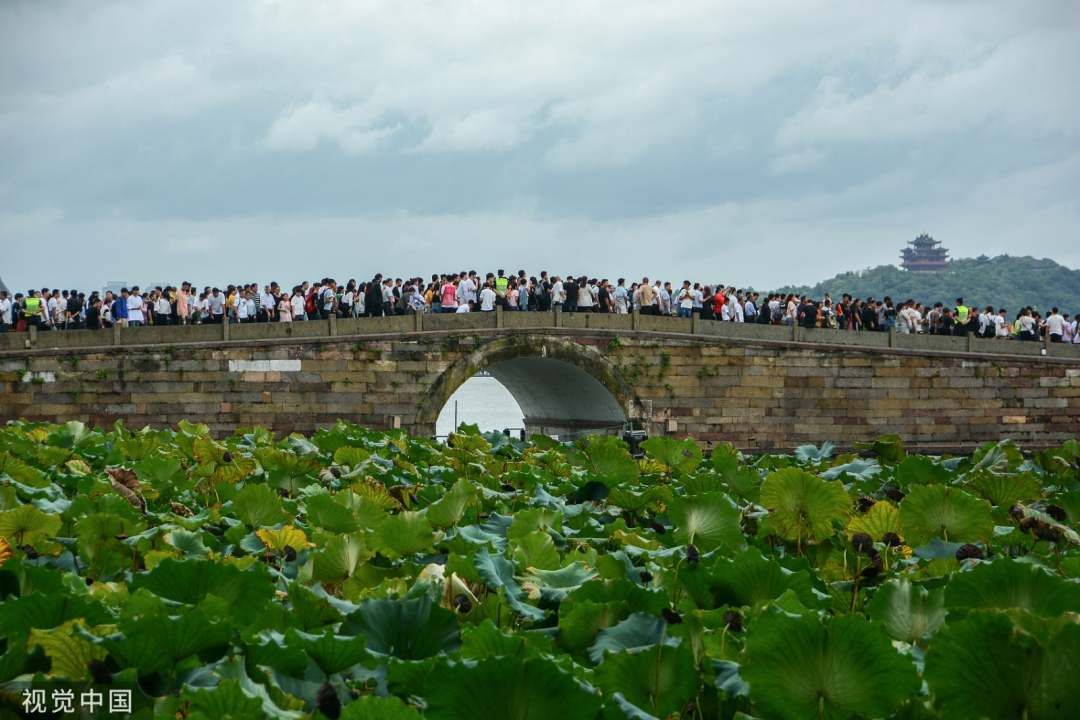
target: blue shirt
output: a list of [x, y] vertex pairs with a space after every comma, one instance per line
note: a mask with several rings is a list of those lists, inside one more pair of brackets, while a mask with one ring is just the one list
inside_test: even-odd
[[114, 319], [128, 319], [128, 309], [126, 299], [121, 297], [114, 300], [112, 307], [112, 314]]

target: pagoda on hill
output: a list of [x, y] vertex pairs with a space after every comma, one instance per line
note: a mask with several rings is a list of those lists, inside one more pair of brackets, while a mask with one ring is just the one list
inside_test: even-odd
[[912, 272], [935, 272], [947, 269], [948, 251], [930, 235], [923, 233], [908, 243], [909, 247], [902, 249], [902, 267]]

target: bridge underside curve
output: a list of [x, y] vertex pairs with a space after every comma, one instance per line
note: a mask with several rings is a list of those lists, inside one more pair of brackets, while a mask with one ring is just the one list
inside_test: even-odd
[[603, 383], [575, 364], [554, 358], [518, 357], [495, 362], [485, 369], [507, 389], [523, 411], [527, 432], [557, 435], [566, 435], [582, 431], [613, 430], [620, 428], [627, 418], [618, 401]]

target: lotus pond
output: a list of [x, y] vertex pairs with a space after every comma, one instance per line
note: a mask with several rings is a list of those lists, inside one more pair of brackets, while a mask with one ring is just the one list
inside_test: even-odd
[[331, 718], [495, 720], [502, 718], [1075, 718], [1080, 703], [1080, 442], [1026, 456], [1010, 441], [985, 446], [969, 458], [938, 458], [906, 453], [898, 438], [886, 436], [856, 455], [806, 445], [790, 456], [746, 457], [723, 445], [706, 458], [693, 442], [654, 437], [636, 459], [616, 437], [591, 437], [566, 446], [541, 437], [526, 443], [464, 427], [445, 444], [341, 424], [307, 437], [275, 438], [259, 428], [216, 441], [203, 426], [183, 424], [176, 430], [96, 431], [72, 422], [65, 425], [12, 424], [0, 430], [0, 699], [16, 713], [30, 688], [128, 688], [138, 718]]

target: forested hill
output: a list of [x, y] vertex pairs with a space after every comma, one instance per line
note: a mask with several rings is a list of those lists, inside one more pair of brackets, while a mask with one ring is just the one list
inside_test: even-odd
[[1002, 255], [992, 258], [982, 257], [950, 260], [947, 270], [933, 273], [913, 273], [888, 264], [861, 271], [843, 273], [811, 287], [784, 287], [778, 291], [821, 297], [825, 292], [838, 299], [845, 291], [861, 298], [891, 296], [895, 302], [910, 298], [929, 304], [939, 301], [949, 305], [958, 297], [963, 297], [967, 305], [1004, 307], [1012, 312], [1029, 305], [1044, 312], [1054, 305], [1071, 314], [1080, 312], [1080, 270], [1072, 270], [1048, 259]]

